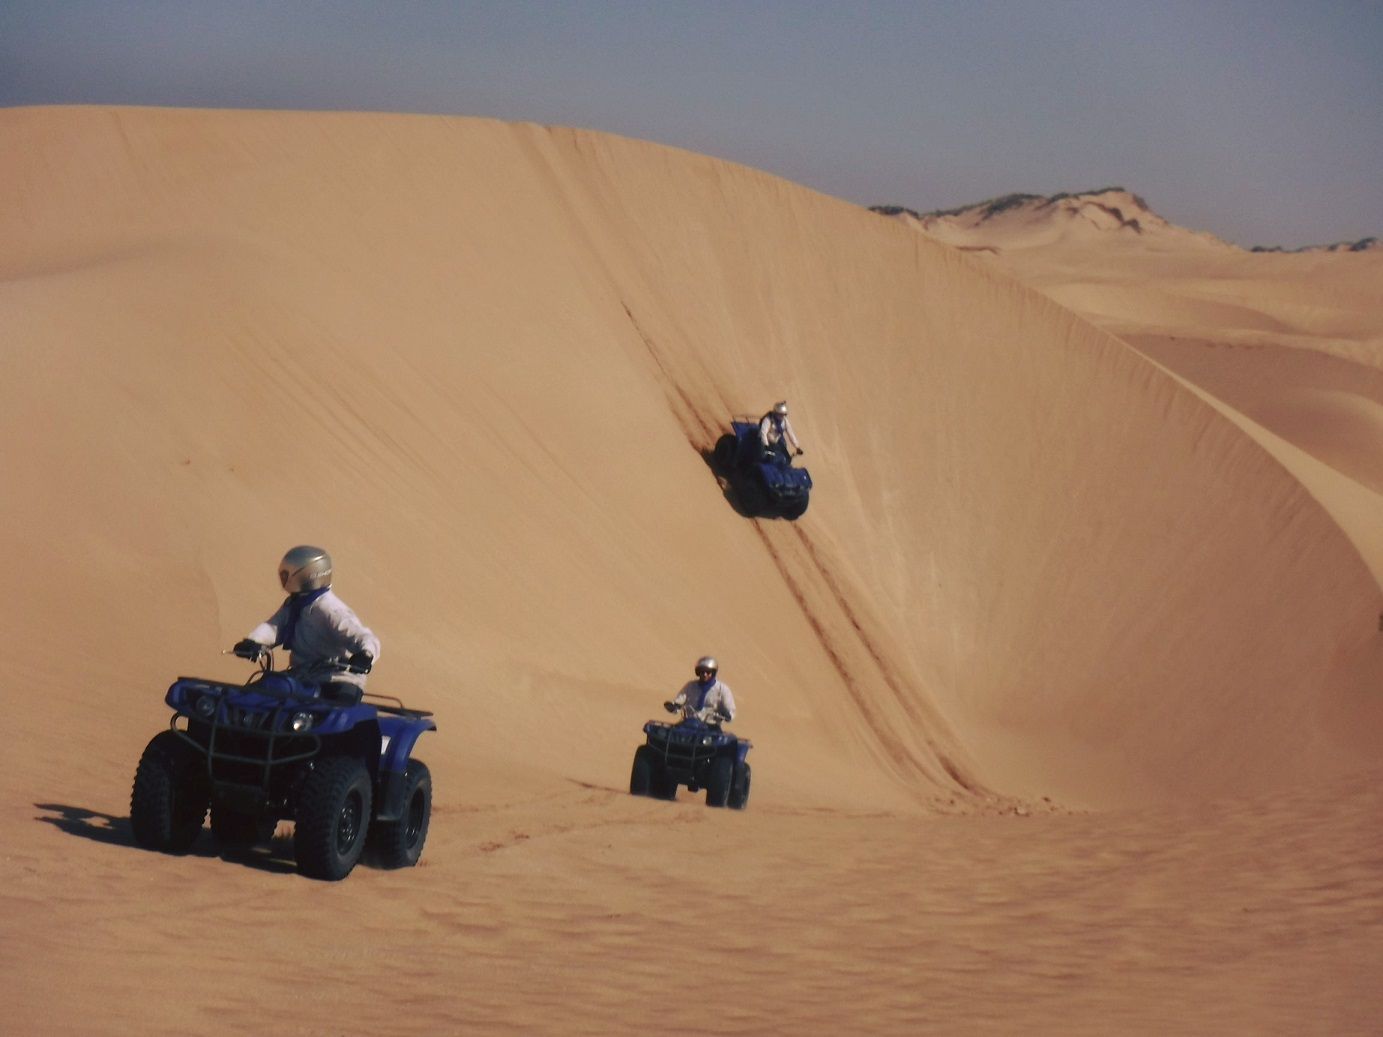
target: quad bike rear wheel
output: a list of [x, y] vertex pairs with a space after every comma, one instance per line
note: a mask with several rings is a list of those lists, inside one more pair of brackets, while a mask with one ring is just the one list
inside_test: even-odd
[[275, 825], [273, 820], [233, 809], [219, 802], [212, 801], [211, 810], [211, 824], [212, 832], [223, 852], [237, 854], [247, 851], [258, 843], [267, 841], [272, 835]]
[[678, 782], [668, 773], [664, 767], [655, 760], [650, 792], [653, 797], [664, 800], [671, 801], [676, 800], [679, 787]]
[[422, 761], [410, 759], [405, 770], [402, 813], [398, 820], [390, 822], [376, 822], [372, 827], [369, 838], [373, 857], [380, 867], [392, 869], [415, 866], [421, 855], [429, 826], [432, 789], [430, 771]]
[[738, 442], [734, 434], [726, 433], [720, 437], [716, 443], [713, 454], [713, 461], [718, 472], [723, 475], [727, 475], [733, 467], [738, 449]]

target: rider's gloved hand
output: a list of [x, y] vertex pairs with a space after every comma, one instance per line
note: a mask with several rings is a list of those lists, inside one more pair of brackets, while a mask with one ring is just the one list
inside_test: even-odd
[[804, 452], [801, 448], [797, 448], [795, 452], [796, 457], [797, 456], [801, 456]]
[[245, 638], [236, 643], [232, 650], [233, 654], [239, 657], [250, 660], [256, 660], [264, 650], [265, 646], [249, 638]]
[[679, 707], [673, 701], [665, 701], [663, 705], [666, 711], [670, 713], [676, 713]]
[[348, 667], [350, 671], [362, 674], [367, 674], [371, 672], [373, 662], [373, 658], [372, 654], [366, 651], [359, 651], [350, 656], [348, 660]]

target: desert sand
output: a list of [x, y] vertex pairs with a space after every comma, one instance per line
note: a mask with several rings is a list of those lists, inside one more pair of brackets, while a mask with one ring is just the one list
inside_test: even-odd
[[[1253, 256], [1186, 232], [1155, 249], [1051, 240], [952, 243], [749, 168], [601, 133], [463, 118], [98, 108], [0, 110], [0, 486], [7, 761], [0, 782], [0, 987], [9, 1033], [1370, 1033], [1379, 1027], [1383, 957], [1383, 597], [1380, 255]], [[277, 606], [276, 560], [304, 541], [330, 547], [339, 591], [384, 642], [370, 688], [435, 711], [440, 729], [418, 745], [437, 785], [432, 827], [420, 867], [318, 884], [294, 873], [283, 838], [248, 862], [220, 859], [208, 832], [186, 857], [136, 849], [128, 825], [130, 781], [144, 743], [168, 723], [162, 693], [179, 673], [240, 680], [247, 666], [220, 653]], [[754, 747], [754, 793], [744, 813], [632, 798], [625, 790], [641, 727], [705, 652], [718, 655]], [[817, 489], [798, 523], [742, 518], [703, 459], [730, 417], [788, 398]]]

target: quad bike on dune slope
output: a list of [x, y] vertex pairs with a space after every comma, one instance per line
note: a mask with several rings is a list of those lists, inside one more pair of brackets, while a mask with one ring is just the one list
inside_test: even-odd
[[750, 793], [751, 769], [747, 756], [753, 743], [722, 729], [720, 725], [724, 717], [711, 710], [699, 710], [667, 703], [668, 710], [679, 715], [678, 722], [649, 721], [643, 726], [647, 741], [635, 751], [630, 782], [630, 794], [669, 800], [676, 799], [679, 786], [685, 785], [693, 793], [705, 789], [707, 806], [745, 809]]
[[736, 416], [731, 423], [731, 431], [722, 435], [715, 445], [712, 460], [714, 470], [729, 486], [741, 510], [745, 515], [797, 519], [807, 510], [812, 486], [811, 476], [806, 469], [793, 467], [787, 449], [764, 450], [760, 438], [758, 421], [745, 416]]
[[346, 667], [274, 670], [272, 652], [258, 654], [259, 668], [244, 685], [181, 676], [170, 687], [164, 700], [174, 711], [168, 728], [149, 741], [136, 770], [131, 799], [131, 826], [138, 845], [171, 854], [187, 851], [198, 837], [209, 809], [213, 834], [224, 851], [242, 852], [271, 837], [278, 820], [294, 820], [294, 853], [301, 874], [326, 881], [346, 878], [369, 845], [376, 863], [387, 868], [414, 866], [421, 854], [429, 825], [432, 789], [428, 767], [410, 755], [420, 735], [437, 729], [430, 712], [406, 708], [398, 700], [328, 683]]

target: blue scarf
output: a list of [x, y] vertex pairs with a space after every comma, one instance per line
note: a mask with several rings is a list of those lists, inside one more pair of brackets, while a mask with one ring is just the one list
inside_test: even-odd
[[712, 677], [710, 681], [705, 683], [698, 681], [697, 686], [699, 693], [698, 700], [693, 708], [698, 711], [703, 708], [706, 696], [716, 683], [716, 678]]
[[293, 638], [302, 612], [312, 603], [328, 591], [329, 587], [289, 596], [285, 603], [288, 609], [288, 615], [280, 634], [279, 644], [290, 651], [294, 651]]

